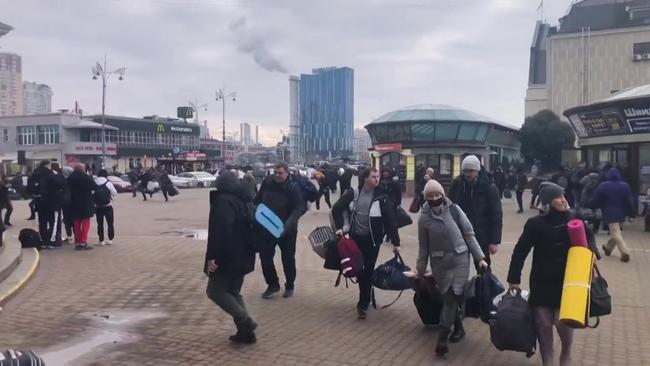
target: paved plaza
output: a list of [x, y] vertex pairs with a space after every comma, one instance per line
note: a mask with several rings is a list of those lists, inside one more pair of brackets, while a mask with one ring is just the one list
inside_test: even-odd
[[[235, 332], [231, 319], [205, 297], [206, 278], [202, 271], [206, 240], [184, 237], [178, 232], [206, 229], [209, 206], [207, 189], [184, 190], [166, 204], [159, 194], [147, 202], [122, 193], [115, 204], [117, 237], [113, 246], [78, 252], [70, 246], [54, 251], [42, 251], [40, 267], [31, 281], [5, 305], [0, 318], [0, 348], [32, 348], [45, 357], [48, 365], [374, 365], [541, 365], [538, 354], [528, 359], [521, 353], [499, 352], [490, 343], [488, 326], [476, 319], [466, 320], [468, 335], [460, 344], [451, 344], [451, 351], [444, 360], [433, 356], [437, 330], [422, 327], [412, 302], [412, 292], [408, 291], [390, 308], [369, 312], [367, 321], [357, 321], [355, 306], [358, 294], [357, 285], [334, 287], [335, 272], [323, 269], [321, 259], [310, 249], [307, 236], [312, 229], [328, 222], [327, 211], [311, 209], [301, 219], [297, 254], [298, 274], [295, 297], [264, 300], [259, 297], [266, 287], [258, 260], [255, 272], [246, 277], [243, 293], [249, 310], [259, 324], [257, 345], [236, 347], [227, 340]], [[613, 315], [602, 319], [599, 329], [575, 331], [574, 365], [650, 365], [650, 240], [650, 234], [641, 232], [641, 219], [625, 228], [624, 234], [632, 250], [631, 263], [620, 263], [617, 253], [598, 262], [609, 283], [614, 305]], [[504, 282], [512, 250], [526, 218], [536, 213], [531, 210], [517, 216], [514, 200], [504, 200], [504, 241], [493, 261], [494, 272]], [[401, 230], [403, 258], [414, 267], [417, 251], [416, 224]], [[22, 227], [38, 227], [36, 222], [27, 220], [27, 201], [16, 202], [14, 226], [7, 235], [15, 236]], [[379, 305], [392, 301], [397, 293], [377, 291]], [[381, 250], [379, 263], [391, 258], [391, 249], [387, 247]], [[607, 240], [607, 233], [596, 235], [600, 246]], [[94, 221], [90, 241], [97, 240]], [[528, 264], [524, 270], [527, 283]], [[280, 272], [279, 255], [275, 256]]]

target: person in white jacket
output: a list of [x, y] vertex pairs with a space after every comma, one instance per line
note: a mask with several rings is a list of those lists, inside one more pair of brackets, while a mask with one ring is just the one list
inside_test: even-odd
[[[115, 235], [114, 226], [114, 213], [112, 203], [115, 197], [117, 197], [117, 192], [113, 184], [108, 179], [108, 173], [105, 169], [101, 169], [95, 179], [97, 187], [94, 194], [94, 197], [96, 209], [97, 230], [99, 239], [99, 246], [110, 245], [112, 244]], [[106, 220], [108, 228], [108, 240], [104, 241], [104, 220]]]

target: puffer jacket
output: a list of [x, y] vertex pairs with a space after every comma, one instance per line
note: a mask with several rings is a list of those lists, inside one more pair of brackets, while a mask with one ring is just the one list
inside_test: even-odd
[[449, 190], [448, 198], [460, 206], [467, 216], [472, 224], [478, 242], [484, 251], [489, 244], [500, 244], [502, 236], [503, 216], [501, 202], [498, 189], [495, 184], [491, 182], [489, 175], [482, 169], [476, 182], [472, 184], [466, 181], [462, 175], [455, 178]]
[[636, 213], [633, 207], [633, 198], [631, 190], [628, 184], [622, 180], [620, 174], [616, 168], [612, 168], [608, 171], [606, 180], [599, 185], [594, 193], [594, 200], [593, 204], [595, 208], [600, 208], [603, 212], [603, 220], [605, 224], [614, 223], [620, 223], [624, 222], [626, 217], [636, 217]]
[[298, 184], [291, 184], [293, 181], [290, 175], [284, 183], [276, 183], [271, 175], [265, 179], [256, 195], [254, 202], [256, 204], [263, 203], [271, 209], [284, 223], [284, 231], [288, 233], [297, 231], [299, 218], [306, 212], [307, 208], [306, 204], [302, 197], [302, 193]]
[[[456, 295], [462, 294], [469, 275], [470, 263], [468, 250], [476, 262], [483, 259], [484, 255], [474, 235], [474, 231], [469, 220], [463, 211], [455, 204], [448, 200], [440, 207], [431, 208], [427, 202], [423, 205], [418, 223], [418, 233], [419, 249], [416, 269], [419, 274], [423, 274], [428, 264], [441, 292], [446, 293], [451, 287]], [[453, 217], [456, 213], [458, 220], [458, 225]], [[454, 215], [452, 210], [458, 210]]]

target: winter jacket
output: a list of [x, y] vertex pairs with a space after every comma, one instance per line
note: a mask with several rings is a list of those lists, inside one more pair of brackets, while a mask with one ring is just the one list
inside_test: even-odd
[[[441, 207], [431, 208], [427, 202], [422, 208], [418, 223], [418, 233], [419, 249], [416, 269], [419, 274], [423, 274], [428, 264], [441, 292], [446, 293], [450, 287], [456, 295], [461, 295], [469, 276], [470, 263], [468, 253], [469, 251], [476, 262], [483, 259], [484, 255], [475, 237], [471, 223], [465, 214], [457, 205], [448, 200]], [[458, 225], [453, 218], [457, 213]], [[456, 210], [456, 214], [452, 214], [452, 210]]]
[[70, 191], [70, 196], [71, 200], [70, 207], [70, 214], [73, 219], [93, 218], [95, 211], [95, 207], [93, 193], [97, 187], [92, 177], [80, 171], [75, 171], [69, 175], [67, 180]]
[[345, 168], [344, 172], [339, 178], [339, 183], [341, 191], [342, 192], [344, 192], [351, 188], [351, 181], [354, 174], [352, 169], [348, 168]]
[[284, 183], [276, 183], [272, 176], [268, 176], [263, 182], [255, 197], [254, 203], [256, 205], [263, 203], [267, 206], [284, 222], [284, 233], [296, 232], [299, 218], [305, 213], [307, 209], [306, 204], [302, 197], [302, 193], [298, 184], [291, 184], [293, 178], [289, 177]]
[[46, 188], [40, 204], [47, 206], [51, 210], [57, 211], [62, 209], [67, 204], [69, 204], [70, 198], [70, 192], [66, 178], [61, 174], [52, 174], [47, 177], [46, 184]]
[[[383, 168], [381, 172], [381, 179], [380, 183], [384, 191], [396, 206], [401, 205], [402, 195], [401, 185], [395, 180], [395, 176], [391, 168]], [[384, 178], [383, 174], [386, 170], [389, 174], [388, 177]]]
[[603, 220], [605, 224], [614, 223], [620, 223], [624, 222], [626, 217], [636, 217], [636, 213], [633, 207], [633, 196], [630, 188], [628, 184], [622, 180], [620, 174], [616, 168], [611, 168], [608, 172], [606, 181], [602, 182], [596, 189], [594, 193], [594, 198], [593, 207], [602, 209], [603, 213]]
[[173, 183], [166, 172], [162, 172], [159, 177], [158, 181], [160, 185], [160, 189], [166, 192], [170, 191], [174, 188]]
[[338, 170], [337, 168], [333, 167], [331, 168], [325, 172], [325, 182], [328, 187], [332, 192], [336, 192], [338, 179], [339, 179]]
[[501, 170], [497, 170], [494, 174], [494, 182], [497, 187], [500, 191], [504, 190], [507, 184], [507, 178], [505, 173]]
[[[111, 202], [116, 198], [118, 194], [115, 187], [114, 186], [107, 178], [103, 177], [97, 177], [93, 180], [97, 186], [98, 187], [103, 185], [106, 184], [106, 186], [109, 190], [111, 193]], [[103, 206], [97, 206], [100, 207], [106, 207], [111, 206], [111, 203], [107, 204], [109, 205]]]
[[[512, 255], [507, 279], [508, 283], [521, 284], [521, 272], [525, 261], [529, 253], [533, 249], [533, 257], [530, 278], [530, 294], [529, 303], [534, 306], [541, 306], [558, 309], [560, 305], [566, 264], [570, 243], [566, 224], [574, 217], [568, 212], [558, 212], [553, 210], [546, 214], [530, 218], [526, 223], [523, 231], [515, 247]], [[594, 238], [587, 225], [585, 225], [590, 249], [599, 257]]]
[[491, 244], [500, 244], [501, 242], [503, 221], [502, 216], [502, 208], [498, 190], [495, 184], [491, 183], [488, 175], [482, 169], [476, 182], [472, 183], [467, 182], [462, 175], [457, 177], [453, 180], [447, 197], [460, 206], [467, 216], [472, 224], [478, 242], [484, 251]]
[[215, 190], [210, 192], [210, 205], [207, 248], [206, 253], [204, 271], [207, 275], [207, 262], [214, 259], [218, 267], [216, 273], [243, 275], [253, 271], [255, 263], [255, 252], [249, 238], [251, 231], [251, 220], [253, 213], [252, 202], [247, 192], [241, 186], [241, 189], [229, 190]]
[[591, 208], [593, 203], [594, 192], [600, 183], [600, 176], [597, 172], [592, 172], [582, 178], [579, 183], [582, 187], [580, 202], [580, 207]]
[[[378, 186], [373, 193], [373, 197], [369, 212], [370, 218], [370, 232], [374, 246], [381, 245], [386, 234], [390, 239], [392, 244], [396, 247], [400, 245], [400, 240], [395, 217], [395, 206], [382, 189]], [[336, 230], [343, 229], [345, 223], [344, 212], [348, 212], [353, 210], [354, 193], [354, 189], [349, 189], [341, 195], [341, 196], [333, 206], [331, 212]], [[353, 218], [354, 214], [352, 213], [349, 218], [352, 222], [350, 226], [350, 232], [354, 232], [354, 222]]]
[[517, 176], [517, 181], [515, 187], [515, 191], [518, 192], [523, 192], [525, 189], [528, 183], [528, 177], [523, 173], [518, 173]]
[[9, 206], [10, 202], [9, 194], [9, 190], [6, 184], [2, 184], [4, 185], [0, 185], [0, 207], [5, 207]]
[[42, 197], [46, 190], [46, 181], [49, 176], [53, 174], [51, 170], [46, 167], [38, 167], [28, 179], [27, 189], [27, 193], [33, 196], [33, 198], [37, 199]]

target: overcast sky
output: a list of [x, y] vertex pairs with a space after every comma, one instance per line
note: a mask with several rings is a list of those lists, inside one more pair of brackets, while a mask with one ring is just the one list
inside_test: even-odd
[[[72, 108], [77, 100], [86, 113], [101, 112], [101, 83], [91, 79], [91, 67], [107, 55], [110, 70], [124, 66], [128, 71], [124, 81], [110, 80], [107, 97], [107, 113], [137, 117], [154, 114], [175, 117], [176, 107], [192, 100], [209, 103], [208, 112], [201, 111], [200, 119], [207, 119], [213, 135], [221, 136], [221, 107], [214, 99], [215, 91], [221, 87], [237, 92], [237, 102], [227, 104], [227, 134], [238, 131], [240, 122], [259, 123], [264, 144], [276, 143], [282, 128], [287, 134], [289, 115], [289, 74], [310, 73], [312, 68], [328, 66], [349, 66], [355, 70], [355, 126], [360, 127], [388, 112], [409, 105], [427, 103], [455, 105], [518, 126], [523, 123], [524, 100], [528, 74], [529, 50], [535, 23], [540, 17], [539, 0], [166, 0], [0, 0], [0, 20], [16, 29], [0, 39], [0, 51], [21, 54], [23, 63], [23, 79], [47, 84], [54, 90], [53, 109]], [[571, 0], [544, 0], [544, 17], [553, 24], [567, 11]]]

